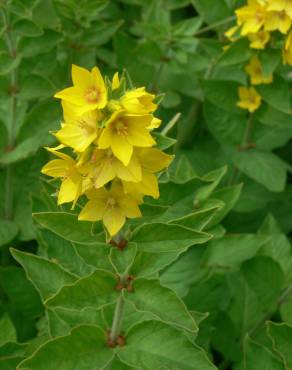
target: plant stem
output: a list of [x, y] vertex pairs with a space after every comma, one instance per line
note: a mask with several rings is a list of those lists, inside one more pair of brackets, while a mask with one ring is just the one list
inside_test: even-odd
[[207, 32], [217, 27], [230, 23], [235, 20], [236, 20], [236, 16], [231, 16], [227, 18], [220, 21], [214, 23], [202, 28], [195, 33], [194, 35], [195, 37], [202, 34]]
[[115, 342], [120, 334], [121, 330], [122, 321], [124, 309], [124, 298], [122, 292], [121, 292], [118, 298], [115, 309], [112, 326], [110, 333], [110, 340], [113, 342]]
[[[10, 126], [8, 128], [8, 135], [7, 150], [12, 150], [15, 144], [16, 134], [17, 93], [16, 91], [17, 77], [16, 69], [12, 69], [10, 76], [10, 80], [11, 108]], [[12, 165], [8, 165], [6, 169], [5, 190], [5, 218], [9, 220], [13, 218], [13, 169]], [[7, 15], [4, 9], [1, 7], [1, 13], [3, 21], [5, 28], [5, 37], [8, 50], [10, 55], [12, 59], [16, 59], [16, 52], [14, 42], [11, 31]]]

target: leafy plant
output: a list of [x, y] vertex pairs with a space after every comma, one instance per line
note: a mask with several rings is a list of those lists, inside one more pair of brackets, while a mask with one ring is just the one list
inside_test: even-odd
[[[25, 1], [1, 1], [0, 131], [0, 253], [0, 369], [143, 369], [174, 368], [178, 369], [287, 370], [291, 368], [292, 319], [291, 230], [291, 104], [290, 100], [291, 70], [291, 11], [289, 3], [276, 0], [202, 0], [118, 0], [87, 0], [81, 1], [39, 0]], [[53, 154], [42, 148], [56, 145], [56, 138], [49, 133], [60, 129], [62, 114], [59, 103], [51, 97], [70, 84], [71, 64], [90, 69], [96, 65], [111, 78], [117, 70], [131, 90], [129, 75], [134, 86], [145, 86], [151, 95], [157, 95], [157, 117], [162, 120], [161, 127], [151, 132], [159, 149], [176, 156], [167, 171], [159, 176], [160, 198], [145, 197], [140, 209], [143, 218], [127, 220], [124, 237], [113, 238], [105, 232], [100, 222], [78, 221], [78, 215], [85, 204], [85, 197], [79, 199], [73, 211], [67, 203], [57, 206], [58, 184], [39, 173]], [[60, 131], [57, 140], [63, 141]]]

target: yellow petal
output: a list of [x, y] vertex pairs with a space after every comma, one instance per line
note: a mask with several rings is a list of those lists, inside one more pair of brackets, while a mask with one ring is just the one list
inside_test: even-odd
[[100, 188], [109, 182], [114, 179], [116, 174], [113, 167], [110, 162], [110, 160], [105, 159], [100, 164], [100, 165], [93, 170], [92, 174], [94, 185], [96, 188]]
[[140, 217], [142, 216], [139, 208], [137, 202], [137, 200], [132, 197], [128, 195], [129, 196], [125, 195], [122, 199], [119, 200], [119, 204], [126, 216], [126, 217], [131, 218], [135, 218]]
[[84, 103], [84, 94], [82, 90], [78, 87], [73, 86], [65, 89], [55, 94], [54, 97], [61, 99], [62, 99], [78, 106], [82, 106]]
[[112, 82], [112, 90], [118, 89], [120, 85], [119, 75], [118, 72], [116, 72], [113, 77]]
[[55, 177], [63, 177], [66, 173], [68, 169], [68, 165], [66, 162], [66, 161], [59, 159], [54, 159], [56, 160], [52, 160], [49, 162], [42, 168], [41, 173], [42, 173], [48, 176]]
[[79, 88], [84, 89], [84, 90], [93, 85], [92, 77], [91, 73], [86, 69], [73, 64], [72, 65], [72, 69], [71, 71], [72, 75], [72, 79], [74, 86], [78, 86]]
[[96, 199], [92, 200], [89, 200], [82, 210], [78, 217], [78, 220], [91, 221], [97, 221], [101, 220], [104, 214], [106, 207], [105, 203], [103, 201]]
[[97, 132], [93, 130], [87, 130], [75, 125], [69, 124], [65, 124], [55, 135], [60, 142], [72, 148], [78, 152], [82, 152], [86, 150], [91, 143], [95, 140], [97, 136]]
[[115, 170], [116, 176], [121, 179], [127, 181], [131, 181], [136, 182], [141, 181], [142, 175], [141, 166], [136, 156], [133, 155], [128, 165], [126, 166], [120, 161], [117, 159], [113, 162], [113, 166]]
[[103, 222], [110, 235], [112, 236], [118, 233], [118, 231], [122, 228], [126, 221], [125, 216], [123, 212], [120, 208], [116, 207], [114, 208], [110, 208], [106, 210], [103, 216]]
[[72, 202], [76, 200], [80, 194], [81, 190], [80, 187], [81, 183], [79, 182], [75, 182], [70, 178], [68, 178], [63, 181], [62, 182], [59, 192], [58, 197], [58, 203], [59, 205], [65, 203]]
[[138, 148], [137, 151], [139, 157], [142, 164], [143, 168], [149, 172], [158, 172], [169, 166], [174, 157], [175, 156], [169, 155], [156, 148]]
[[123, 136], [117, 135], [113, 135], [112, 137], [111, 144], [111, 148], [115, 156], [126, 166], [129, 164], [133, 151], [133, 147]]

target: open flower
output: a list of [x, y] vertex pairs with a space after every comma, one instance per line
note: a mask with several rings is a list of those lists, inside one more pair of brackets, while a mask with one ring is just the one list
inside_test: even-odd
[[257, 56], [253, 56], [249, 63], [245, 68], [246, 71], [250, 77], [251, 83], [251, 84], [255, 85], [260, 84], [268, 84], [272, 82], [273, 80], [273, 75], [264, 76], [262, 68], [262, 66], [258, 57]]
[[239, 90], [239, 96], [240, 100], [237, 104], [240, 108], [248, 110], [249, 112], [253, 112], [258, 109], [261, 104], [261, 97], [256, 90], [252, 87], [248, 88], [249, 87], [240, 87]]
[[132, 156], [128, 165], [126, 166], [117, 158], [115, 157], [110, 149], [102, 150], [104, 149], [96, 149], [92, 154], [91, 162], [90, 166], [89, 175], [91, 177], [93, 184], [95, 188], [99, 188], [116, 178], [127, 181], [131, 181], [136, 182], [141, 181], [142, 176], [141, 173], [141, 166], [138, 160], [137, 156]]
[[65, 122], [63, 123], [61, 128], [55, 135], [60, 142], [72, 148], [78, 152], [82, 152], [86, 150], [97, 138], [100, 131], [98, 127], [98, 122], [102, 117], [101, 113], [96, 110], [87, 112], [80, 114], [70, 103], [63, 101], [62, 103], [64, 114], [64, 118]]
[[150, 134], [147, 128], [151, 124], [153, 116], [149, 114], [140, 116], [128, 114], [123, 111], [118, 111], [113, 114], [106, 124], [98, 140], [98, 147], [101, 149], [105, 149], [110, 148], [116, 157], [126, 166], [129, 164], [133, 151], [133, 147], [149, 147], [155, 144], [155, 141]]
[[133, 218], [140, 217], [141, 213], [139, 209], [137, 200], [129, 194], [124, 194], [122, 186], [118, 183], [114, 183], [109, 191], [104, 188], [91, 190], [86, 194], [89, 200], [79, 215], [78, 220], [95, 221], [102, 220], [106, 228], [111, 236], [115, 235], [123, 226], [125, 224], [126, 218]]
[[266, 13], [266, 3], [262, 0], [249, 0], [247, 5], [240, 8], [236, 10], [237, 20], [238, 26], [242, 26], [241, 31], [241, 36], [245, 36], [250, 33], [257, 33], [261, 29], [264, 24]]
[[281, 33], [286, 34], [291, 26], [292, 22], [290, 17], [288, 16], [286, 12], [282, 10], [283, 11], [271, 11], [267, 12], [264, 26], [264, 30], [269, 31], [279, 30]]
[[92, 68], [91, 72], [83, 68], [79, 67], [75, 65], [72, 65], [72, 76], [73, 86], [65, 89], [55, 94], [55, 97], [64, 100], [77, 106], [83, 112], [96, 109], [101, 109], [105, 107], [107, 103], [107, 90], [103, 79], [98, 68], [96, 67]]
[[60, 159], [50, 160], [42, 169], [41, 172], [46, 175], [56, 178], [61, 178], [62, 183], [58, 193], [58, 203], [59, 205], [64, 203], [73, 202], [73, 208], [82, 192], [82, 182], [83, 178], [79, 168], [77, 168], [75, 160], [70, 157], [64, 153], [57, 151], [56, 148], [46, 148]]
[[124, 188], [126, 193], [140, 193], [151, 196], [156, 199], [159, 198], [159, 190], [157, 178], [154, 174], [161, 171], [167, 167], [168, 167], [172, 160], [174, 156], [166, 154], [160, 150], [155, 148], [136, 148], [134, 154], [138, 157], [142, 167], [142, 178], [140, 182], [131, 182], [123, 181]]

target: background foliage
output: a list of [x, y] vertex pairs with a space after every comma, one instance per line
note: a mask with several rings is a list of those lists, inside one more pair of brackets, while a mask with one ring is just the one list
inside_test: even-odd
[[[255, 370], [262, 363], [262, 370], [292, 369], [292, 265], [290, 235], [292, 228], [291, 154], [291, 72], [287, 66], [280, 66], [280, 53], [276, 50], [264, 51], [260, 54], [265, 69], [276, 72], [274, 84], [260, 88], [264, 103], [255, 114], [248, 141], [246, 136], [247, 114], [236, 106], [238, 86], [248, 82], [244, 67], [252, 54], [248, 45], [241, 39], [223, 53], [222, 47], [227, 44], [223, 33], [235, 23], [234, 10], [245, 2], [234, 0], [124, 0], [116, 1], [94, 0], [51, 0], [5, 1], [1, 0], [0, 86], [0, 184], [0, 244], [1, 258], [0, 281], [0, 369], [11, 370], [50, 338], [65, 338], [74, 326], [69, 344], [82, 353], [81, 338], [92, 337], [100, 342], [100, 333], [87, 326], [102, 316], [105, 323], [112, 312], [110, 305], [101, 312], [99, 303], [89, 302], [85, 319], [78, 317], [81, 302], [71, 301], [71, 311], [67, 309], [63, 295], [69, 294], [64, 287], [82, 279], [94, 279], [97, 269], [118, 270], [131, 262], [105, 258], [103, 247], [97, 249], [87, 224], [77, 225], [64, 207], [58, 214], [51, 184], [40, 177], [39, 172], [48, 157], [42, 147], [54, 142], [48, 131], [58, 127], [61, 117], [59, 104], [52, 99], [52, 94], [69, 84], [71, 63], [89, 68], [97, 64], [107, 75], [126, 67], [136, 86], [144, 86], [156, 93], [165, 93], [159, 113], [164, 123], [161, 131], [178, 140], [173, 148], [177, 157], [167, 174], [161, 178], [161, 199], [144, 205], [144, 229], [134, 236], [132, 242], [142, 253], [131, 268], [141, 274], [140, 285], [147, 292], [148, 279], [158, 275], [164, 287], [174, 290], [187, 306], [201, 330], [196, 334], [188, 332], [187, 336], [205, 350], [211, 362], [203, 360], [204, 365], [194, 365], [194, 369], [212, 369], [211, 361], [220, 369]], [[112, 364], [111, 369], [137, 368], [140, 354], [137, 341], [151, 332], [162, 331], [176, 349], [176, 330], [182, 330], [187, 322], [171, 322], [176, 329], [163, 325], [169, 321], [164, 308], [158, 304], [160, 323], [151, 321], [153, 313], [136, 314], [130, 304], [124, 331], [130, 329], [131, 315], [142, 324], [131, 331], [129, 350], [120, 350], [119, 359], [131, 365], [123, 365], [117, 357]], [[200, 242], [194, 237], [175, 230], [176, 239], [169, 243], [170, 230], [162, 227], [160, 244], [146, 237], [156, 232], [154, 222], [164, 225], [168, 222], [192, 228], [194, 233], [203, 231], [210, 235]], [[46, 358], [48, 349], [44, 348], [20, 368], [39, 369]], [[185, 362], [166, 364], [170, 368], [191, 369], [190, 364], [202, 356], [186, 353]], [[149, 343], [143, 341], [141, 348], [146, 349], [156, 342], [162, 355], [170, 356], [160, 339], [153, 337]], [[159, 367], [159, 360], [152, 355], [145, 360], [150, 370]], [[181, 246], [159, 257], [157, 251], [164, 246]], [[57, 356], [67, 352], [68, 342], [49, 342], [63, 349]], [[152, 264], [143, 264], [143, 253], [151, 254]], [[144, 302], [140, 303], [145, 309], [152, 299], [145, 294]], [[32, 210], [36, 212], [36, 228], [31, 217]], [[86, 369], [101, 365], [87, 363]], [[102, 297], [108, 304], [112, 297]], [[110, 284], [111, 274], [104, 278]], [[105, 364], [109, 354], [104, 351]]]

